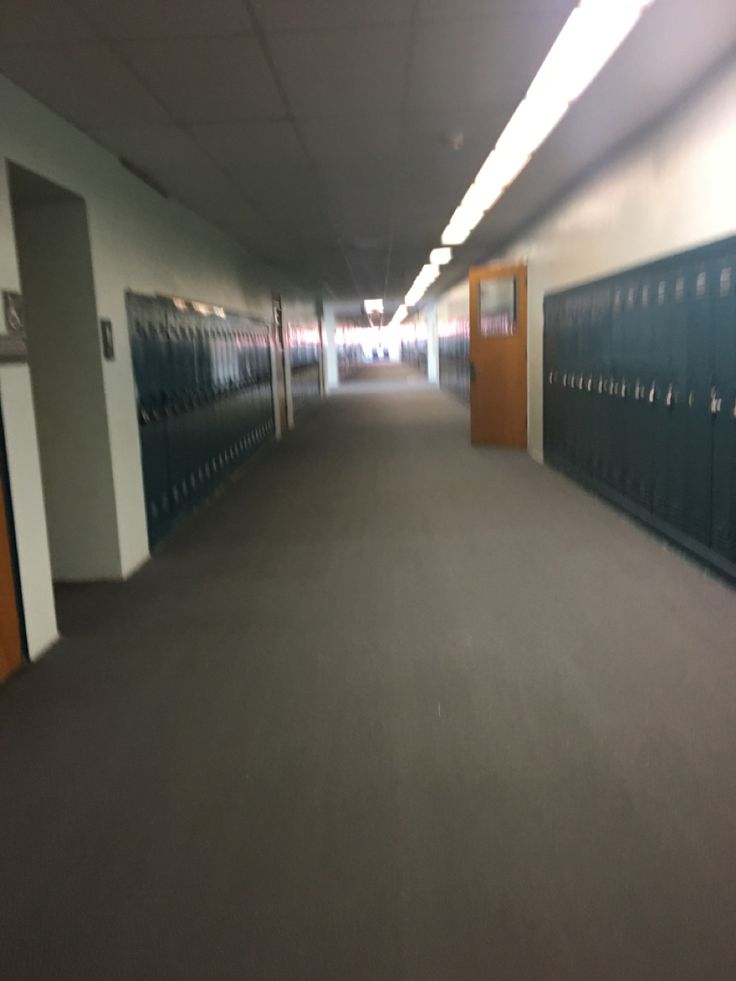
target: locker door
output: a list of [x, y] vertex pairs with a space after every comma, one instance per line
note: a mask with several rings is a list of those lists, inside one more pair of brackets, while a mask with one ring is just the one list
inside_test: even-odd
[[626, 435], [620, 398], [620, 387], [625, 368], [624, 343], [624, 322], [627, 284], [618, 278], [613, 285], [613, 300], [610, 324], [610, 346], [609, 369], [605, 380], [604, 389], [607, 395], [605, 403], [606, 428], [608, 437], [608, 464], [605, 471], [605, 480], [611, 488], [619, 492], [625, 492], [624, 473], [624, 459], [626, 448]]
[[655, 379], [655, 402], [658, 436], [657, 471], [655, 479], [653, 509], [657, 515], [677, 528], [685, 529], [685, 478], [687, 443], [686, 414], [697, 407], [697, 393], [691, 399], [687, 384], [687, 351], [688, 317], [685, 287], [685, 269], [679, 264], [669, 266], [658, 280], [655, 322], [655, 349], [657, 357], [657, 369]]
[[632, 390], [634, 425], [637, 436], [637, 476], [633, 477], [632, 493], [638, 503], [651, 512], [652, 508], [658, 433], [657, 427], [656, 405], [649, 402], [648, 395], [657, 372], [657, 354], [655, 350], [654, 305], [656, 301], [656, 280], [651, 272], [645, 272], [640, 285], [639, 308], [636, 329], [635, 345], [636, 353], [632, 365]]
[[713, 382], [716, 414], [713, 418], [712, 518], [711, 541], [714, 550], [732, 562], [736, 562], [736, 247], [709, 264], [709, 276], [711, 283], [714, 361], [713, 366]]
[[168, 363], [168, 352], [165, 327], [156, 322], [157, 311], [151, 305], [143, 339], [144, 372], [146, 379], [147, 399], [146, 420], [140, 431], [145, 492], [147, 503], [148, 528], [150, 545], [156, 544], [169, 530], [171, 519], [169, 488], [167, 409]]
[[640, 331], [642, 312], [643, 285], [640, 274], [633, 275], [627, 279], [622, 318], [622, 352], [621, 377], [619, 381], [619, 411], [621, 416], [624, 436], [621, 491], [638, 505], [648, 506], [648, 501], [642, 493], [644, 462], [646, 454], [643, 442], [644, 435], [639, 425], [639, 403], [635, 398], [635, 383], [640, 371], [641, 354], [640, 349], [641, 340]]
[[682, 463], [684, 474], [684, 530], [704, 544], [710, 544], [712, 495], [711, 490], [711, 479], [713, 452], [713, 417], [711, 413], [711, 388], [713, 384], [712, 292], [713, 282], [705, 261], [691, 262], [685, 273], [685, 301], [687, 313], [687, 403], [683, 405], [685, 433], [685, 448]]
[[609, 464], [610, 448], [609, 444], [607, 392], [604, 386], [610, 374], [611, 364], [611, 324], [613, 312], [613, 286], [609, 283], [602, 288], [596, 308], [595, 321], [595, 329], [597, 337], [595, 362], [593, 368], [593, 376], [591, 382], [591, 411], [593, 418], [593, 427], [595, 447], [593, 459], [593, 474], [596, 479], [605, 481]]

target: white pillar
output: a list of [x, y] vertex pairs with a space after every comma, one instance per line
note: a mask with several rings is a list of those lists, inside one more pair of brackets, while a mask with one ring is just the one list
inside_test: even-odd
[[437, 304], [433, 303], [426, 308], [425, 313], [427, 329], [427, 380], [432, 384], [439, 384], [439, 344], [438, 321], [438, 311]]
[[326, 387], [328, 392], [339, 388], [339, 373], [336, 342], [336, 333], [334, 308], [329, 304], [325, 304], [324, 311], [324, 342], [326, 346]]

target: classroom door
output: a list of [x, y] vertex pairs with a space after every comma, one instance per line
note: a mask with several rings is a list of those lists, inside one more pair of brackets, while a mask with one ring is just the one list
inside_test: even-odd
[[527, 377], [526, 354], [527, 320], [527, 269], [525, 265], [494, 264], [480, 267], [471, 267], [469, 274], [470, 310], [470, 372], [471, 440], [473, 444], [492, 444], [524, 448], [527, 443]]

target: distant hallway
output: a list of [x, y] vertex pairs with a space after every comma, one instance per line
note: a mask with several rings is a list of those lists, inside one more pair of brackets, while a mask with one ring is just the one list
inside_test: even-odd
[[178, 531], [130, 583], [67, 590], [60, 600], [66, 641], [0, 691], [0, 883], [0, 977], [20, 981], [50, 979], [272, 981], [641, 981], [736, 978], [736, 767], [736, 593], [563, 478], [518, 452], [471, 449], [465, 411], [457, 402], [392, 366], [369, 366], [347, 390], [310, 414], [290, 438], [261, 452], [213, 502]]

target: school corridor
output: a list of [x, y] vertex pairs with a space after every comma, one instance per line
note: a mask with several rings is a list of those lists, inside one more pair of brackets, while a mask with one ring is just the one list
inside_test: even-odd
[[466, 407], [404, 366], [367, 366], [333, 398], [315, 407], [287, 442], [268, 444], [128, 582], [60, 588], [58, 602], [64, 640], [34, 667], [12, 678], [3, 691], [0, 719], [0, 937], [0, 977], [12, 981], [51, 979], [198, 979], [270, 981], [408, 981], [729, 979], [736, 976], [736, 768], [736, 607], [732, 590], [618, 512], [520, 451], [470, 447]]

